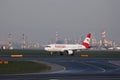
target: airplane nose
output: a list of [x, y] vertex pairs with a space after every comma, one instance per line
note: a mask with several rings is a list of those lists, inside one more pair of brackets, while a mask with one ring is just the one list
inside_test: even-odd
[[46, 50], [46, 48], [43, 49]]
[[43, 49], [47, 51], [48, 49], [49, 48], [45, 48]]

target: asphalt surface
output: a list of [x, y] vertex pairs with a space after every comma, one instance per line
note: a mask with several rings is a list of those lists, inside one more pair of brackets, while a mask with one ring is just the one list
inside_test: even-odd
[[[10, 75], [4, 74], [6, 75], [0, 75], [0, 80], [120, 80], [120, 66], [118, 62], [116, 65], [115, 61], [120, 61], [120, 59], [112, 58], [105, 58], [107, 59], [103, 58], [7, 58], [7, 60], [28, 60], [39, 61], [37, 62], [41, 61], [49, 63], [54, 65], [55, 67], [55, 64], [60, 66], [64, 68], [56, 70], [41, 73], [37, 73], [23, 74], [14, 74]], [[4, 59], [6, 59], [5, 57]]]

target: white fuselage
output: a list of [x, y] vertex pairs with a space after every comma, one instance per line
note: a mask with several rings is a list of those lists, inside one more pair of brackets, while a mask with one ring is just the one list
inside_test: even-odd
[[83, 44], [52, 44], [48, 45], [44, 48], [46, 51], [50, 51], [51, 53], [54, 52], [67, 52], [69, 54], [73, 55], [75, 50], [76, 51], [83, 49], [87, 49], [90, 48], [90, 44], [89, 46], [90, 42], [91, 33], [88, 33], [85, 39], [82, 43]]
[[56, 52], [64, 52], [66, 50], [75, 50], [86, 49], [85, 46], [78, 44], [51, 44], [45, 47], [46, 52], [47, 51]]

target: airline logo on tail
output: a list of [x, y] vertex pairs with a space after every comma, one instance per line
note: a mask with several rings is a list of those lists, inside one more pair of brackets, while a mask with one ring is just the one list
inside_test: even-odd
[[90, 48], [90, 43], [91, 33], [89, 33], [86, 37], [82, 44], [84, 46], [87, 48]]

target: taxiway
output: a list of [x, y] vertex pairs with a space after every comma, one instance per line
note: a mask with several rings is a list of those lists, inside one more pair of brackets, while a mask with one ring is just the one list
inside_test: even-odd
[[[33, 79], [36, 80], [81, 80], [79, 79], [84, 80], [107, 80], [105, 79], [112, 80], [120, 80], [120, 65], [114, 63], [114, 61], [119, 61], [120, 59], [118, 58], [7, 58], [8, 61], [9, 60], [27, 60], [38, 61], [38, 62], [40, 61], [49, 63], [54, 66], [56, 65], [54, 64], [59, 65], [63, 68], [61, 69], [56, 70], [40, 73], [34, 73], [24, 74], [20, 74], [0, 75], [0, 79], [3, 80], [33, 80]], [[5, 59], [6, 59], [6, 58], [2, 58]]]

